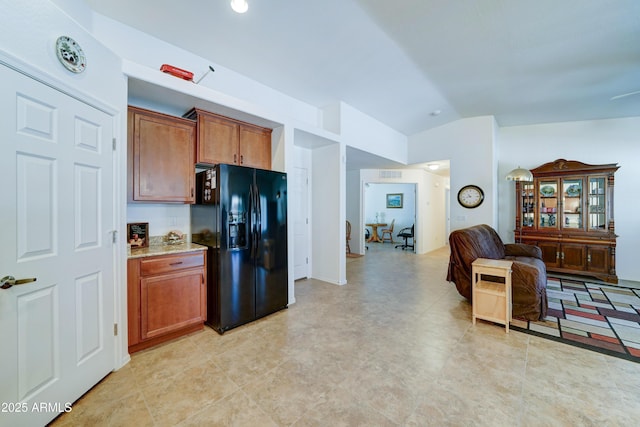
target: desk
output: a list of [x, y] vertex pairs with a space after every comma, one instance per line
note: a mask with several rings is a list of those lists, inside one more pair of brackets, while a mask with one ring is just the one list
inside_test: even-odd
[[371, 237], [366, 241], [369, 242], [382, 242], [382, 240], [379, 236], [378, 233], [378, 227], [383, 227], [389, 225], [386, 223], [367, 223], [366, 226], [370, 226], [372, 228], [372, 232]]

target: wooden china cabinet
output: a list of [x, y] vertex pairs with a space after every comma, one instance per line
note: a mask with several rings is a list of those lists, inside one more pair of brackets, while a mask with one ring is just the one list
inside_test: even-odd
[[617, 283], [615, 264], [616, 239], [614, 219], [614, 175], [619, 166], [615, 164], [592, 165], [572, 160], [558, 159], [531, 170], [533, 177], [533, 182], [516, 182], [516, 224], [515, 235], [516, 241], [536, 245], [541, 248], [546, 266], [548, 271], [568, 274], [589, 276], [611, 283]]

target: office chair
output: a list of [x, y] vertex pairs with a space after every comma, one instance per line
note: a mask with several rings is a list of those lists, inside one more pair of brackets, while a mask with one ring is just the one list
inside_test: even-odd
[[[370, 232], [368, 228], [365, 228], [365, 242], [368, 242], [371, 236]], [[367, 250], [369, 249], [367, 245], [365, 245], [365, 247]]]
[[[398, 232], [397, 236], [402, 238], [404, 239], [404, 243], [400, 245], [396, 245], [395, 248], [401, 247], [403, 251], [404, 250], [408, 248], [414, 249], [415, 242], [414, 235], [414, 225], [410, 226], [412, 227], [407, 227], [402, 229]], [[414, 239], [414, 240], [413, 244], [409, 245], [408, 240], [409, 238]]]

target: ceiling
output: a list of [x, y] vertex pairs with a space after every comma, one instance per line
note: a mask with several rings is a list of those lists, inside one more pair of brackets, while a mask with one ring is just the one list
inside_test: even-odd
[[[93, 10], [164, 40], [298, 99], [319, 107], [342, 101], [407, 135], [413, 134], [461, 118], [493, 114], [500, 126], [640, 116], [640, 93], [610, 99], [640, 90], [640, 1], [634, 0], [395, 0], [248, 0], [249, 10], [244, 15], [231, 11], [228, 0], [190, 0], [186, 2], [171, 0], [85, 0]], [[349, 150], [347, 156], [352, 157], [364, 152]]]

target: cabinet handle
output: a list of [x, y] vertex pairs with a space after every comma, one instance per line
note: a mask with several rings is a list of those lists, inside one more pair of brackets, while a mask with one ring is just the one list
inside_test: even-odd
[[181, 262], [178, 262], [170, 263], [170, 266], [173, 266], [182, 264], [184, 262], [179, 261]]
[[556, 258], [559, 259], [560, 257], [560, 252], [556, 252]]
[[562, 252], [561, 255], [561, 259], [564, 260], [564, 252]]
[[240, 155], [240, 164], [243, 164], [244, 163], [243, 156], [244, 155]]
[[590, 263], [591, 261], [591, 256], [589, 253], [587, 257], [587, 262]]
[[237, 163], [237, 154], [234, 154], [234, 163]]

